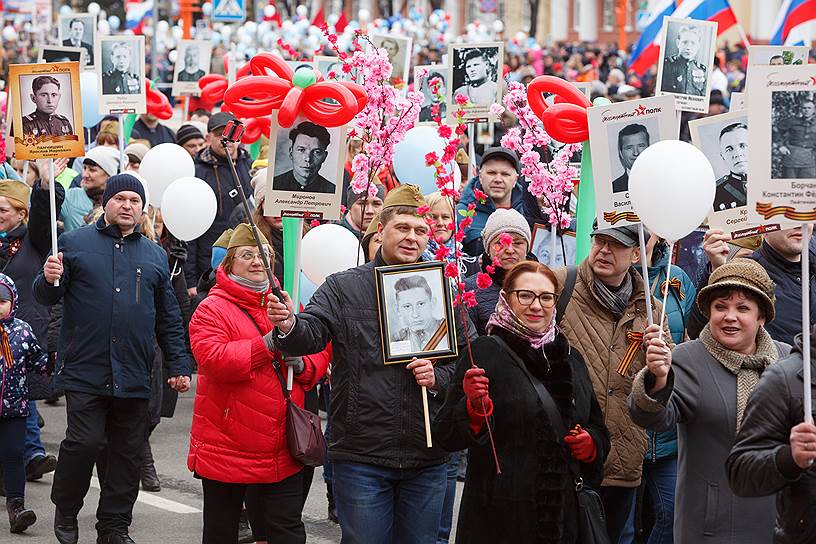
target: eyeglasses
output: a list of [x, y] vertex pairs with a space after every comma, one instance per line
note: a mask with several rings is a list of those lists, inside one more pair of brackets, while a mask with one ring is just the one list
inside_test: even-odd
[[[238, 259], [245, 261], [249, 261], [250, 262], [256, 259], [263, 263], [263, 259], [260, 253], [251, 251], [244, 251], [236, 255]], [[271, 253], [267, 251], [263, 253], [265, 253], [267, 260], [271, 260]]]
[[519, 303], [524, 306], [531, 306], [537, 298], [542, 308], [550, 309], [555, 306], [557, 299], [557, 294], [550, 292], [543, 292], [537, 295], [535, 292], [527, 290], [514, 290], [510, 293], [514, 294]]

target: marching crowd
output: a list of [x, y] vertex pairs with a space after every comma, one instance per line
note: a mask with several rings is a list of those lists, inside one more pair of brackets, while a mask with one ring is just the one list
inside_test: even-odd
[[[203, 543], [261, 542], [303, 544], [308, 536], [301, 516], [315, 473], [291, 452], [290, 403], [316, 414], [321, 406], [327, 413], [323, 470], [331, 519], [341, 526], [343, 543], [445, 543], [454, 531], [459, 543], [535, 542], [540, 543], [811, 543], [816, 541], [816, 426], [803, 420], [803, 384], [801, 266], [805, 226], [734, 242], [721, 230], [708, 230], [703, 241], [706, 268], [698, 282], [669, 260], [668, 242], [647, 233], [648, 283], [641, 274], [638, 228], [628, 226], [592, 230], [589, 257], [576, 266], [552, 268], [532, 254], [532, 229], [544, 220], [540, 202], [529, 192], [516, 153], [498, 145], [476, 146], [478, 174], [463, 181], [459, 203], [439, 193], [423, 195], [416, 186], [385, 168], [372, 194], [357, 194], [349, 187], [350, 164], [361, 142], [348, 140], [341, 224], [359, 239], [365, 263], [328, 277], [301, 309], [282, 291], [284, 254], [282, 219], [263, 215], [268, 161], [221, 139], [231, 113], [198, 110], [174, 132], [150, 114], [139, 116], [120, 164], [118, 122], [106, 119], [94, 131], [95, 143], [80, 160], [54, 160], [55, 194], [49, 196], [48, 161], [4, 163], [0, 169], [0, 459], [11, 533], [21, 533], [36, 522], [37, 514], [25, 505], [25, 482], [55, 472], [51, 492], [56, 540], [62, 544], [79, 542], [79, 516], [95, 470], [101, 485], [96, 527], [98, 543], [127, 544], [137, 493], [161, 490], [148, 439], [163, 417], [172, 417], [177, 395], [195, 391], [187, 467], [203, 486]], [[374, 268], [434, 260], [443, 245], [468, 290], [475, 290], [475, 306], [454, 313], [459, 356], [385, 365], [383, 355]], [[193, 156], [196, 176], [210, 184], [218, 200], [216, 219], [204, 236], [185, 244], [163, 228], [160, 211], [146, 208], [143, 184], [134, 176], [149, 147], [176, 142]], [[655, 74], [640, 78], [625, 73], [623, 56], [611, 49], [573, 45], [508, 54], [505, 78], [525, 82], [544, 72], [593, 83], [593, 93], [621, 100], [651, 95]], [[47, 453], [39, 438], [39, 402], [65, 402], [68, 429], [57, 453]], [[745, 55], [739, 46], [720, 54], [725, 84], [712, 95], [712, 114], [743, 84]], [[236, 186], [251, 200], [263, 247], [260, 252]], [[51, 254], [50, 199], [53, 195], [60, 222], [57, 254]], [[423, 423], [422, 390], [427, 388], [433, 446], [428, 448]], [[460, 244], [454, 234], [470, 202], [477, 206]], [[454, 510], [459, 474], [465, 474], [460, 510]], [[468, 145], [463, 141], [457, 160], [466, 172]], [[810, 265], [810, 288], [816, 287], [816, 265]], [[514, 122], [507, 113], [496, 137]], [[270, 262], [275, 278], [271, 284], [263, 263]]]

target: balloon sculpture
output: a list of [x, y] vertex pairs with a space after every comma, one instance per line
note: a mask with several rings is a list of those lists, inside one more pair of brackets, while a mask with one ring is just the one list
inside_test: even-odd
[[301, 68], [295, 73], [283, 59], [269, 53], [260, 53], [252, 58], [249, 63], [251, 75], [237, 81], [224, 92], [224, 101], [231, 112], [238, 116], [250, 118], [266, 116], [279, 109], [278, 124], [285, 128], [291, 127], [296, 117], [301, 114], [311, 121], [325, 127], [336, 127], [348, 123], [367, 104], [367, 96], [362, 86], [351, 82], [324, 81], [322, 76], [318, 71], [308, 68]]
[[173, 110], [166, 95], [160, 92], [152, 84], [146, 87], [146, 97], [147, 113], [154, 115], [160, 119], [165, 120], [171, 119], [173, 115]]

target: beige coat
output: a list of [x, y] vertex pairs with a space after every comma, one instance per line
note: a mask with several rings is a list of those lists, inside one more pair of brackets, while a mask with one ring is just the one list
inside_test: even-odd
[[[588, 261], [584, 260], [579, 266], [575, 287], [560, 324], [570, 343], [582, 353], [592, 379], [594, 390], [611, 437], [611, 449], [604, 467], [603, 486], [634, 487], [640, 486], [643, 460], [647, 450], [647, 440], [645, 432], [632, 422], [627, 408], [627, 398], [631, 391], [633, 380], [638, 371], [645, 366], [645, 352], [637, 346], [632, 347], [634, 354], [627, 369], [619, 368], [631, 345], [627, 338], [627, 332], [642, 333], [648, 325], [642, 277], [633, 268], [629, 269], [633, 282], [633, 293], [629, 304], [622, 318], [616, 322], [610, 312], [601, 305], [592, 287], [594, 275]], [[559, 290], [563, 288], [566, 275], [566, 268], [555, 270], [559, 283]], [[660, 304], [652, 299], [655, 319], [659, 319], [661, 308]], [[671, 343], [671, 337], [667, 324], [664, 319], [665, 338]]]

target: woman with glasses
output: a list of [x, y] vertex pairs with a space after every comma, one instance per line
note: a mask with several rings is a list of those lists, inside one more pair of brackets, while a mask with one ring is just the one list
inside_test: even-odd
[[[555, 318], [557, 280], [550, 268], [537, 262], [522, 261], [506, 272], [496, 308], [487, 325], [487, 335], [479, 337], [472, 345], [472, 361], [467, 353], [460, 359], [444, 405], [434, 420], [434, 439], [451, 452], [468, 448], [468, 468], [457, 527], [457, 543], [527, 542], [561, 544], [577, 543], [577, 507], [575, 491], [576, 475], [589, 485], [600, 484], [603, 464], [610, 447], [609, 436], [582, 356], [556, 327]], [[488, 423], [492, 432], [492, 442], [488, 432]]]
[[[288, 544], [302, 544], [307, 540], [301, 516], [303, 504], [303, 466], [290, 455], [286, 435], [286, 405], [281, 382], [290, 366], [295, 371], [291, 398], [302, 408], [306, 389], [311, 389], [326, 371], [326, 361], [308, 358], [282, 361], [272, 342], [273, 329], [267, 315], [266, 307], [271, 288], [250, 225], [240, 224], [233, 230], [226, 255], [216, 272], [216, 282], [208, 297], [199, 304], [190, 322], [191, 347], [199, 367], [198, 382], [192, 422], [188, 467], [203, 483], [204, 504], [203, 544], [236, 544], [239, 519], [246, 491], [254, 494], [258, 510], [256, 518], [263, 519], [264, 535], [269, 542]], [[274, 262], [274, 254], [264, 238], [268, 260]], [[279, 366], [282, 376], [278, 376], [275, 366]]]

